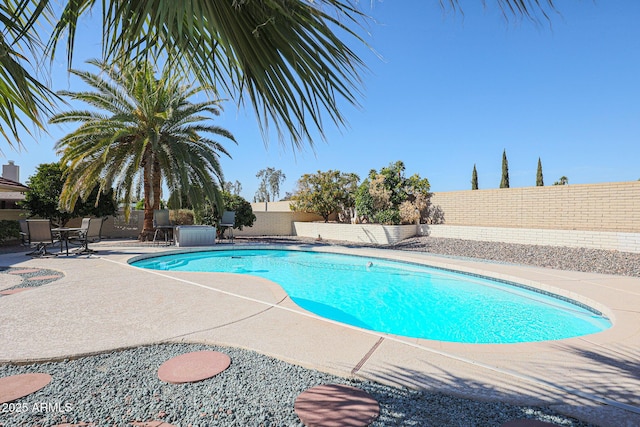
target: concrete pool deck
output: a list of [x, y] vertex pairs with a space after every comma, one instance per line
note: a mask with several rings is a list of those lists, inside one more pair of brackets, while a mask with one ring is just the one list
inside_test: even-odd
[[[200, 342], [246, 348], [306, 367], [344, 376], [355, 376], [388, 384], [435, 390], [471, 398], [550, 407], [559, 412], [602, 426], [640, 426], [640, 278], [554, 270], [542, 268], [470, 260], [413, 252], [331, 246], [295, 245], [290, 247], [399, 259], [495, 277], [537, 287], [576, 299], [604, 312], [613, 321], [613, 327], [601, 333], [565, 340], [536, 343], [499, 345], [450, 343], [401, 337], [364, 330], [323, 319], [299, 308], [277, 284], [261, 278], [222, 273], [159, 272], [131, 267], [126, 262], [133, 256], [165, 252], [176, 248], [124, 246], [114, 242], [103, 242], [94, 246], [99, 251], [97, 255], [31, 259], [22, 252], [0, 255], [0, 266], [53, 269], [64, 272], [64, 278], [40, 287], [16, 294], [0, 297], [0, 363], [56, 360], [159, 342]], [[263, 246], [237, 244], [233, 246], [218, 245], [217, 249]], [[288, 248], [284, 244], [267, 247]]]

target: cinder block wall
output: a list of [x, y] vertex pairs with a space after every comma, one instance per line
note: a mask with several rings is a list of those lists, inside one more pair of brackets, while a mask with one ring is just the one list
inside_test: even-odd
[[499, 189], [473, 190], [434, 193], [432, 203], [441, 208], [444, 213], [444, 224], [451, 225], [537, 229], [576, 230], [596, 231], [640, 232], [640, 181], [627, 182]]
[[297, 221], [307, 222], [323, 220], [320, 216], [313, 214], [288, 211], [253, 211], [257, 218], [252, 227], [245, 227], [241, 230], [234, 230], [234, 236], [290, 236], [294, 234], [293, 223]]

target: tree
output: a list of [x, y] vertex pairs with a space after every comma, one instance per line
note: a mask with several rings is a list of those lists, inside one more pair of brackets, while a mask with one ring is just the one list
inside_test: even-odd
[[225, 182], [223, 186], [223, 190], [228, 193], [235, 195], [240, 195], [240, 194], [242, 190], [242, 184], [237, 180], [236, 179], [233, 183], [229, 182]]
[[[194, 211], [197, 223], [216, 226], [220, 231], [219, 223], [222, 217], [224, 211], [235, 211], [235, 226], [232, 228], [242, 230], [244, 226], [251, 227], [255, 221], [256, 217], [252, 210], [251, 204], [245, 199], [238, 195], [223, 191], [222, 193], [223, 205], [220, 210], [214, 203], [208, 202]], [[223, 237], [223, 232], [220, 232], [220, 237]]]
[[542, 169], [541, 160], [539, 156], [538, 162], [536, 180], [536, 186], [544, 186], [544, 183]]
[[403, 161], [398, 161], [383, 168], [379, 171], [371, 170], [367, 179], [361, 184], [356, 193], [356, 210], [362, 221], [386, 224], [412, 223], [417, 221], [426, 222], [429, 215], [430, 184], [427, 178], [421, 178], [417, 173], [406, 179], [404, 173], [405, 167]]
[[[71, 69], [79, 18], [86, 14], [102, 17], [102, 28], [96, 28], [103, 36], [102, 56], [106, 62], [119, 64], [122, 69], [126, 63], [143, 64], [150, 59], [166, 58], [180, 68], [194, 75], [202, 86], [214, 88], [221, 87], [240, 104], [248, 97], [266, 135], [269, 123], [274, 123], [281, 140], [288, 135], [293, 145], [299, 147], [304, 139], [311, 141], [311, 130], [315, 129], [323, 135], [322, 116], [325, 111], [338, 126], [346, 123], [337, 96], [356, 105], [361, 86], [360, 74], [365, 67], [353, 48], [339, 38], [338, 34], [346, 35], [351, 42], [366, 43], [357, 32], [367, 18], [353, 3], [342, 0], [322, 0], [315, 2], [299, 0], [225, 1], [195, 0], [187, 2], [168, 0], [151, 1], [71, 0], [62, 3], [62, 14], [55, 18], [50, 0], [6, 0], [4, 9], [0, 8], [0, 30], [4, 36], [0, 43], [0, 51], [9, 53], [0, 57], [0, 104], [5, 106], [0, 119], [11, 127], [20, 119], [19, 110], [41, 125], [33, 104], [45, 106], [51, 103], [51, 93], [25, 70], [23, 62], [31, 60], [35, 63], [43, 56], [55, 57], [59, 41], [66, 40], [68, 65]], [[547, 19], [550, 11], [555, 10], [553, 0], [496, 0], [505, 15], [523, 16], [536, 20], [540, 14]], [[45, 53], [40, 50], [38, 33], [46, 33], [50, 22], [55, 25]], [[23, 56], [23, 49], [16, 48], [18, 42], [37, 47], [28, 55]], [[457, 10], [459, 0], [449, 0], [452, 7]], [[93, 10], [101, 4], [103, 10]]]
[[28, 179], [27, 184], [30, 189], [26, 192], [24, 201], [20, 203], [21, 207], [27, 210], [29, 215], [49, 219], [56, 225], [64, 226], [70, 219], [83, 216], [103, 217], [117, 213], [117, 205], [111, 189], [102, 192], [98, 199], [98, 186], [94, 186], [86, 200], [80, 200], [71, 211], [60, 208], [59, 201], [65, 180], [65, 167], [59, 163], [39, 164], [35, 174]]
[[569, 181], [567, 177], [565, 176], [561, 176], [558, 181], [555, 181], [553, 185], [568, 185]]
[[266, 202], [275, 201], [278, 196], [279, 198], [280, 191], [280, 187], [287, 177], [285, 175], [281, 170], [270, 167], [268, 167], [259, 171], [255, 176], [260, 179], [260, 185], [254, 197], [254, 202]]
[[184, 194], [192, 206], [203, 204], [206, 197], [218, 205], [222, 203], [220, 191], [214, 179], [223, 180], [219, 159], [220, 154], [229, 155], [220, 143], [201, 134], [209, 134], [236, 142], [229, 131], [203, 121], [219, 114], [219, 101], [213, 99], [193, 104], [189, 99], [205, 89], [198, 86], [185, 86], [178, 73], [168, 67], [164, 68], [160, 76], [156, 77], [150, 64], [135, 68], [110, 67], [103, 62], [93, 60], [89, 63], [100, 68], [101, 74], [71, 71], [94, 90], [85, 92], [60, 92], [64, 96], [89, 104], [96, 109], [89, 111], [71, 111], [53, 116], [51, 123], [81, 122], [80, 127], [57, 142], [56, 147], [64, 163], [70, 164], [60, 202], [66, 208], [72, 211], [78, 197], [84, 197], [99, 183], [101, 190], [115, 186], [117, 198], [125, 203], [125, 217], [128, 217], [132, 196], [143, 187], [144, 207], [144, 225], [140, 238], [144, 240], [153, 234], [153, 213], [160, 205], [162, 183], [165, 182], [175, 201], [181, 201]]
[[352, 210], [355, 206], [355, 191], [358, 185], [359, 178], [356, 174], [350, 173], [345, 173], [335, 170], [329, 170], [325, 172], [319, 171], [315, 174], [305, 174], [298, 181], [297, 191], [291, 198], [291, 210], [301, 212], [312, 212], [322, 216], [325, 222], [328, 222], [330, 215], [337, 213]]
[[477, 173], [476, 166], [474, 163], [473, 172], [472, 170], [471, 189], [474, 190], [478, 190], [478, 178]]
[[506, 150], [503, 151], [502, 166], [502, 176], [500, 186], [500, 188], [509, 188], [509, 180], [508, 163], [506, 154]]

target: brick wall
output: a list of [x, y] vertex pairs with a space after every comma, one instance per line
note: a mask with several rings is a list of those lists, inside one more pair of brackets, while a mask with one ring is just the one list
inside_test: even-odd
[[473, 190], [434, 193], [432, 203], [441, 208], [444, 214], [444, 224], [451, 225], [537, 229], [603, 231], [640, 233], [640, 181], [627, 182], [499, 189]]

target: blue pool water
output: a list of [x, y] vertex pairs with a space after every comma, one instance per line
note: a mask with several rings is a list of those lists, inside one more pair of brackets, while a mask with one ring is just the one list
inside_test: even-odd
[[374, 258], [313, 252], [273, 250], [227, 250], [176, 254], [143, 259], [132, 263], [136, 267], [161, 270], [213, 272], [226, 272], [258, 276], [271, 280], [281, 285], [293, 301], [301, 307], [326, 318], [371, 330], [404, 336], [454, 342], [477, 343], [511, 343], [556, 340], [600, 332], [610, 327], [611, 323], [599, 313], [573, 303], [520, 287], [484, 278], [417, 265]]

